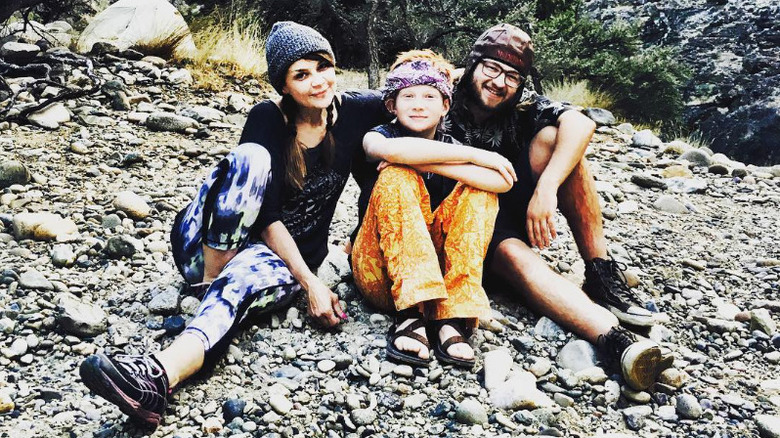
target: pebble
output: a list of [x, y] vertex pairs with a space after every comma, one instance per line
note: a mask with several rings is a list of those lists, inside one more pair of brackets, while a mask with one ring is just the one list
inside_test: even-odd
[[676, 214], [684, 214], [688, 213], [688, 209], [686, 208], [684, 204], [671, 195], [660, 195], [657, 199], [653, 204], [654, 208], [660, 211]]
[[696, 397], [690, 394], [682, 394], [677, 396], [676, 401], [676, 412], [681, 418], [694, 419], [700, 418], [703, 412], [702, 408]]
[[152, 313], [163, 315], [170, 315], [176, 312], [179, 304], [180, 296], [178, 288], [172, 287], [168, 287], [158, 293], [150, 300], [147, 306]]
[[777, 332], [777, 326], [771, 316], [769, 310], [761, 308], [763, 309], [755, 309], [751, 311], [750, 320], [750, 330], [757, 329], [762, 331], [770, 336]]
[[665, 384], [677, 389], [681, 388], [689, 379], [688, 374], [675, 368], [668, 368], [660, 373], [658, 378], [658, 382]]
[[284, 395], [276, 394], [272, 394], [269, 398], [268, 402], [275, 412], [281, 415], [286, 415], [291, 411], [293, 407], [293, 403], [288, 400]]
[[402, 364], [394, 367], [392, 371], [395, 375], [408, 378], [413, 377], [413, 368], [408, 365]]
[[241, 417], [244, 413], [247, 404], [245, 400], [239, 399], [229, 399], [224, 402], [222, 406], [223, 418], [226, 423], [230, 423], [234, 418]]
[[99, 335], [107, 330], [108, 320], [107, 313], [97, 305], [81, 301], [75, 296], [69, 293], [63, 293], [58, 295], [57, 300], [57, 321], [62, 328], [69, 333], [79, 337], [91, 337]]
[[598, 355], [593, 345], [586, 341], [582, 340], [573, 340], [565, 345], [560, 351], [556, 358], [556, 363], [560, 366], [574, 371], [575, 373], [589, 368], [595, 367], [598, 362]]
[[486, 389], [490, 390], [500, 386], [506, 379], [513, 364], [513, 360], [508, 350], [502, 348], [483, 353], [484, 381], [484, 385]]
[[21, 274], [19, 280], [19, 285], [23, 288], [30, 289], [49, 290], [53, 290], [54, 286], [42, 273], [35, 269], [29, 269]]
[[537, 377], [541, 377], [549, 373], [552, 366], [552, 363], [548, 359], [540, 357], [532, 357], [534, 356], [528, 358], [529, 361], [528, 370]]
[[355, 409], [350, 414], [352, 421], [358, 426], [367, 426], [373, 424], [377, 419], [377, 415], [376, 410], [372, 409]]
[[151, 212], [151, 208], [142, 197], [131, 191], [126, 190], [117, 194], [113, 202], [114, 208], [125, 213], [130, 217], [137, 220], [142, 220], [149, 216]]
[[466, 424], [486, 424], [488, 421], [488, 415], [484, 406], [476, 400], [472, 399], [465, 399], [456, 406], [455, 414], [455, 418], [458, 422]]
[[319, 371], [326, 373], [331, 371], [336, 368], [336, 364], [334, 361], [330, 360], [322, 360], [317, 363], [317, 367]]
[[554, 402], [551, 398], [544, 393], [538, 390], [536, 386], [536, 377], [532, 374], [528, 372], [519, 372], [505, 382], [500, 386], [490, 391], [489, 398], [492, 405], [500, 409], [533, 409], [552, 406]]
[[[755, 420], [759, 433], [762, 438], [780, 438], [780, 416], [774, 415], [755, 415]], [[2, 412], [2, 407], [0, 404], [0, 412]]]

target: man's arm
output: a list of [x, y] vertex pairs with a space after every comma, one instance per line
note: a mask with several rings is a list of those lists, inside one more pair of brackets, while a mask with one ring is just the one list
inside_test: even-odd
[[583, 159], [586, 149], [595, 130], [596, 125], [592, 120], [577, 111], [569, 110], [559, 116], [556, 141], [550, 160], [538, 179], [535, 190], [528, 207], [526, 227], [531, 245], [544, 248], [550, 245], [551, 238], [555, 238], [557, 234], [555, 230], [553, 218], [557, 207], [557, 191], [578, 163]]
[[368, 132], [364, 138], [363, 145], [368, 161], [385, 161], [395, 164], [413, 165], [449, 163], [470, 163], [497, 171], [511, 186], [517, 179], [513, 166], [508, 160], [499, 154], [464, 145], [458, 145], [414, 137], [388, 138], [377, 132]]
[[295, 242], [289, 232], [281, 221], [276, 221], [267, 226], [262, 232], [261, 237], [268, 247], [283, 260], [294, 277], [307, 292], [308, 306], [308, 314], [324, 326], [329, 327], [337, 325], [341, 318], [347, 317], [340, 306], [338, 296], [329, 289], [308, 267], [302, 257]]

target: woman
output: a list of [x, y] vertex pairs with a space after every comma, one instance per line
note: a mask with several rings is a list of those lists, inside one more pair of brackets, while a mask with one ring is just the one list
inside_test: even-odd
[[158, 353], [142, 355], [92, 355], [81, 364], [80, 375], [91, 390], [119, 407], [123, 413], [153, 425], [159, 424], [166, 408], [166, 395], [175, 387], [219, 356], [247, 311], [270, 312], [288, 305], [301, 288], [307, 293], [309, 315], [325, 327], [331, 327], [348, 318], [336, 295], [312, 273], [326, 257], [328, 229], [339, 197], [347, 180], [353, 155], [368, 129], [386, 120], [387, 116], [377, 92], [335, 94], [334, 56], [329, 42], [313, 29], [291, 22], [274, 23], [266, 44], [269, 80], [282, 97], [278, 101], [264, 100], [251, 110], [238, 147], [217, 164], [201, 188], [195, 200], [177, 215], [171, 235], [174, 259], [183, 276], [201, 294], [201, 304], [190, 324], [172, 344]]
[[[488, 299], [481, 285], [483, 260], [491, 237], [498, 208], [496, 193], [510, 190], [514, 179], [510, 166], [503, 160], [488, 165], [473, 158], [472, 148], [458, 145], [443, 129], [443, 121], [452, 101], [452, 65], [429, 49], [401, 53], [388, 74], [383, 92], [385, 104], [395, 117], [395, 121], [377, 127], [365, 135], [363, 144], [368, 159], [383, 160], [380, 173], [364, 181], [359, 205], [362, 221], [355, 239], [352, 260], [356, 284], [368, 301], [385, 311], [398, 312], [396, 324], [388, 334], [387, 356], [398, 361], [424, 367], [430, 360], [426, 324], [433, 338], [434, 351], [440, 362], [468, 368], [474, 365], [474, 352], [467, 340], [468, 334], [481, 318], [489, 317], [490, 309]], [[422, 155], [417, 151], [426, 149], [429, 142], [442, 149], [437, 155]], [[387, 161], [410, 166], [387, 165]]]

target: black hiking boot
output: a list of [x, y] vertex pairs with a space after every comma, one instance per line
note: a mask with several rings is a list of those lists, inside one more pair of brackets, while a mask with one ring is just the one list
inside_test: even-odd
[[604, 259], [596, 258], [591, 261], [585, 261], [585, 281], [583, 285], [583, 290], [594, 302], [609, 310], [623, 323], [641, 327], [653, 326], [652, 313], [645, 309], [635, 293], [631, 291], [626, 282], [625, 276], [618, 263], [611, 259]]
[[597, 343], [598, 348], [608, 357], [613, 365], [619, 365], [623, 378], [630, 387], [636, 390], [645, 390], [653, 384], [660, 373], [672, 365], [674, 358], [670, 355], [663, 355], [660, 346], [652, 340], [646, 339], [638, 339], [635, 335], [624, 328], [615, 326], [608, 333], [599, 336]]

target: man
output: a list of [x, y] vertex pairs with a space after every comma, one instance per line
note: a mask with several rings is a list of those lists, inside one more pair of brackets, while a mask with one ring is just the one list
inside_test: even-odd
[[[658, 345], [649, 340], [641, 340], [619, 325], [619, 321], [638, 326], [652, 326], [652, 316], [631, 293], [616, 262], [608, 257], [597, 193], [584, 154], [596, 125], [580, 112], [540, 96], [533, 96], [530, 104], [519, 107], [525, 80], [531, 70], [533, 49], [529, 36], [517, 27], [507, 24], [500, 24], [489, 29], [478, 38], [466, 60], [464, 74], [457, 87], [450, 117], [451, 135], [465, 144], [497, 152], [513, 162], [519, 179], [510, 192], [500, 195], [500, 209], [485, 267], [488, 277], [498, 277], [520, 292], [531, 308], [548, 317], [597, 346], [620, 366], [626, 382], [635, 389], [645, 389], [653, 383], [659, 372], [671, 365], [672, 357], [663, 355]], [[585, 283], [581, 289], [548, 268], [531, 247], [546, 248], [557, 235], [553, 221], [556, 207], [560, 208], [571, 228], [580, 253], [585, 261]]]

